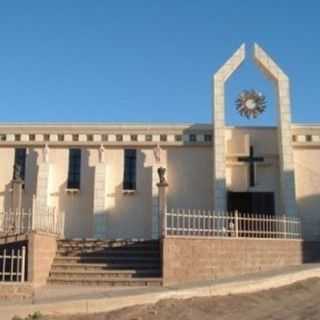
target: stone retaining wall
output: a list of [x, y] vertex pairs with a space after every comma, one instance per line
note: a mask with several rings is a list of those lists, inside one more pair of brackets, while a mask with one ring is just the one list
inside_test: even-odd
[[313, 261], [320, 256], [320, 242], [309, 245], [302, 241], [298, 240], [256, 239], [215, 239], [171, 237], [162, 240], [163, 258], [163, 282], [165, 286], [183, 283], [217, 279], [227, 277], [270, 270], [286, 266], [298, 265], [308, 260], [306, 256], [313, 255]]
[[6, 282], [7, 283], [1, 282], [0, 285], [0, 301], [20, 301], [31, 300], [33, 295], [33, 289], [32, 284], [28, 283], [24, 283]]

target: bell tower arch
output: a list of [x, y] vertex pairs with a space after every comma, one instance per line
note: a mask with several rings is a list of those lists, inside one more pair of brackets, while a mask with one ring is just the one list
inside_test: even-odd
[[[290, 82], [289, 78], [266, 52], [258, 45], [254, 43], [253, 57], [255, 62], [259, 68], [275, 86], [277, 98], [277, 109], [278, 121], [277, 128], [280, 180], [280, 195], [283, 213], [292, 216], [297, 214], [297, 207], [295, 193], [295, 184], [291, 124]], [[225, 84], [232, 74], [238, 69], [245, 58], [245, 47], [243, 43], [240, 47], [232, 56], [216, 73], [213, 78], [213, 124], [214, 140], [213, 147], [214, 199], [214, 206], [215, 210], [225, 211], [227, 207], [226, 172], [225, 128]]]

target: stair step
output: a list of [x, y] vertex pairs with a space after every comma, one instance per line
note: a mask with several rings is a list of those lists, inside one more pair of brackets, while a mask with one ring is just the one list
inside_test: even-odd
[[93, 270], [91, 271], [98, 270], [126, 270], [130, 269], [139, 270], [144, 270], [149, 269], [151, 270], [160, 269], [159, 263], [141, 263], [119, 264], [112, 264], [90, 263], [54, 263], [52, 266], [52, 270], [56, 271], [61, 270]]
[[48, 283], [51, 284], [73, 285], [114, 286], [133, 286], [162, 285], [162, 279], [160, 241], [122, 240], [71, 239], [73, 240], [58, 240], [58, 249], [51, 268]]
[[65, 256], [93, 256], [91, 257], [100, 256], [110, 256], [114, 255], [119, 256], [125, 255], [126, 256], [159, 256], [161, 251], [157, 250], [105, 250], [98, 251], [92, 250], [93, 251], [80, 250], [58, 250], [56, 255], [60, 257]]
[[58, 243], [58, 248], [67, 247], [81, 247], [85, 248], [96, 247], [96, 248], [101, 247], [111, 248], [122, 247], [153, 247], [158, 248], [161, 246], [160, 245], [159, 241], [152, 241], [148, 242], [138, 241], [93, 241], [95, 240], [90, 241], [72, 240], [68, 241], [64, 240], [59, 240]]
[[53, 277], [48, 280], [48, 284], [61, 285], [69, 285], [92, 286], [162, 286], [162, 278], [119, 278], [99, 279], [101, 278], [93, 279], [89, 279], [91, 280], [85, 279], [85, 280], [80, 278], [76, 279], [66, 279], [58, 277]]
[[160, 257], [139, 257], [133, 256], [135, 257], [119, 256], [102, 256], [92, 257], [84, 256], [86, 257], [72, 256], [56, 256], [54, 259], [54, 263], [57, 262], [66, 262], [70, 261], [82, 263], [89, 262], [104, 262], [108, 263], [117, 262], [131, 262], [135, 261], [144, 262], [160, 262]]
[[51, 271], [50, 274], [49, 279], [53, 279], [57, 278], [67, 280], [79, 280], [77, 279], [86, 280], [94, 280], [98, 279], [105, 280], [103, 279], [124, 278], [128, 279], [135, 278], [148, 278], [152, 277], [152, 278], [161, 276], [160, 270], [158, 270], [139, 272], [134, 271], [128, 272], [129, 271], [123, 272], [120, 270], [110, 270], [106, 271], [104, 270], [102, 271], [96, 271], [92, 272], [86, 271], [80, 271], [76, 272], [72, 271]]

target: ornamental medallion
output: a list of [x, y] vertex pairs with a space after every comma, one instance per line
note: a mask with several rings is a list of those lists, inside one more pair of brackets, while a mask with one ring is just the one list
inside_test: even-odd
[[247, 119], [254, 118], [255, 118], [261, 114], [265, 110], [266, 106], [266, 101], [265, 97], [261, 93], [254, 90], [243, 90], [240, 94], [236, 101], [236, 108], [238, 112], [239, 112], [241, 116], [245, 116]]

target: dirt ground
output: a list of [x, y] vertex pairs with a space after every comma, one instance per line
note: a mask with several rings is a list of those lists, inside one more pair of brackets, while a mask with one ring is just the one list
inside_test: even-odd
[[80, 315], [57, 317], [49, 317], [50, 320], [134, 320], [206, 320], [251, 320], [255, 319], [260, 320], [267, 319], [296, 320], [306, 319], [311, 320], [320, 319], [320, 278], [314, 278], [288, 286], [264, 291], [252, 294], [232, 295], [221, 297], [195, 298], [184, 300], [176, 300], [172, 299], [160, 301], [156, 304], [125, 308], [120, 310], [103, 314], [84, 315]]

